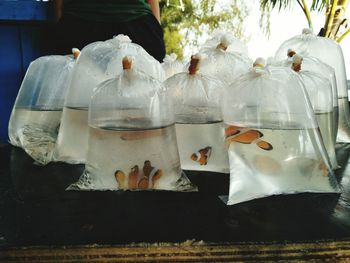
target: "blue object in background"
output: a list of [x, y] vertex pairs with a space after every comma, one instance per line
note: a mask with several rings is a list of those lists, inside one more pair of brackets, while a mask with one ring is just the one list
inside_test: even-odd
[[49, 49], [45, 45], [45, 34], [53, 24], [53, 7], [52, 2], [45, 1], [25, 0], [12, 1], [0, 0], [0, 143], [8, 143], [8, 123], [12, 109], [24, 75], [30, 62], [39, 57], [48, 54]]

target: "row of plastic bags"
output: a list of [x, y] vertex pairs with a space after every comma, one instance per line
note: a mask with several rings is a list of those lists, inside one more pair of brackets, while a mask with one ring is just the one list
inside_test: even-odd
[[[126, 189], [137, 190], [152, 189], [190, 191], [196, 189], [180, 169], [210, 171], [230, 173], [230, 193], [228, 205], [274, 194], [305, 192], [333, 192], [339, 190], [331, 168], [337, 168], [334, 150], [338, 106], [344, 114], [349, 107], [345, 102], [340, 106], [339, 96], [348, 96], [336, 84], [336, 77], [332, 67], [313, 57], [305, 55], [304, 50], [286, 41], [279, 50], [284, 50], [284, 45], [290, 46], [279, 60], [269, 62], [267, 66], [259, 60], [253, 65], [243, 44], [228, 35], [220, 33], [208, 41], [186, 66], [169, 55], [161, 65], [137, 45], [124, 36], [118, 36], [110, 40], [92, 43], [84, 48], [76, 62], [69, 56], [49, 56], [62, 70], [40, 63], [34, 67], [40, 59], [31, 64], [24, 79], [10, 119], [9, 130], [11, 143], [24, 148], [37, 162], [44, 164], [52, 160], [73, 163], [85, 163], [86, 169], [80, 180], [69, 189]], [[342, 116], [339, 126], [341, 140], [350, 142], [348, 114]], [[305, 32], [291, 42], [320, 42], [324, 39]], [[38, 98], [44, 98], [45, 91], [51, 99], [60, 94], [65, 102], [58, 106], [48, 100], [44, 103]], [[66, 64], [69, 69], [64, 77], [59, 78]], [[53, 83], [40, 86], [44, 78]], [[62, 83], [53, 92], [54, 83]], [[341, 71], [340, 78], [345, 76], [345, 71]], [[333, 48], [341, 49], [333, 42]], [[317, 73], [323, 69], [322, 77]]]

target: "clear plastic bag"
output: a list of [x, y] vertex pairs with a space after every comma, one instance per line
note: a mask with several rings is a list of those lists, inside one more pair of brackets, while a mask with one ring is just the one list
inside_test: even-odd
[[335, 72], [337, 87], [338, 98], [339, 114], [338, 123], [337, 142], [341, 142], [350, 143], [350, 130], [349, 109], [348, 94], [346, 82], [347, 80], [344, 59], [341, 47], [334, 41], [328, 38], [315, 36], [309, 29], [304, 29], [302, 34], [285, 41], [276, 52], [275, 57], [278, 60], [284, 59], [288, 49], [292, 49], [298, 54], [304, 57], [311, 56], [319, 59], [333, 68]]
[[39, 164], [44, 165], [51, 161], [59, 127], [65, 97], [71, 77], [71, 75], [75, 62], [73, 58], [69, 56], [63, 56], [53, 55], [51, 56], [43, 56], [31, 62], [24, 77], [11, 114], [8, 130], [11, 144], [22, 148]]
[[176, 124], [176, 134], [182, 168], [186, 170], [197, 170], [227, 173], [229, 172], [229, 166], [227, 152], [225, 146], [224, 129], [220, 107], [220, 101], [223, 89], [226, 84], [219, 80], [197, 72], [200, 68], [201, 56], [198, 54], [191, 58], [189, 72], [180, 73], [168, 79], [165, 83], [170, 95], [173, 100]]
[[85, 171], [78, 183], [74, 183], [69, 189], [90, 190], [158, 190], [189, 191], [195, 189], [181, 169], [179, 160], [179, 156], [176, 142], [174, 116], [170, 99], [163, 85], [158, 81], [137, 70], [132, 66], [137, 63], [127, 56], [123, 60], [123, 72], [118, 77], [107, 80], [100, 84], [93, 94], [89, 109], [89, 143]]
[[[326, 78], [330, 81], [332, 89], [333, 99], [333, 110], [334, 118], [333, 116], [334, 123], [332, 124], [333, 128], [333, 134], [334, 138], [333, 139], [334, 144], [336, 143], [336, 139], [338, 130], [339, 108], [338, 101], [338, 96], [335, 72], [333, 68], [327, 64], [318, 59], [314, 57], [308, 56], [303, 56], [303, 60], [302, 67], [303, 70], [312, 72], [320, 75]], [[297, 54], [292, 50], [288, 50], [289, 59], [287, 59], [289, 66], [293, 65], [292, 64], [292, 58], [294, 54]]]
[[174, 53], [173, 53], [169, 55], [166, 55], [163, 61], [162, 65], [165, 75], [165, 79], [167, 79], [172, 76], [178, 73], [186, 71], [185, 70], [185, 66], [183, 62], [178, 60], [177, 59], [177, 55]]
[[200, 53], [206, 52], [216, 48], [219, 45], [223, 38], [224, 38], [228, 39], [229, 43], [227, 47], [227, 51], [236, 53], [241, 54], [246, 57], [248, 57], [248, 50], [245, 44], [238, 39], [234, 37], [232, 33], [225, 32], [220, 30], [215, 30], [213, 33], [213, 37], [208, 40], [201, 46]]
[[225, 89], [222, 108], [224, 122], [226, 126], [225, 133], [229, 153], [230, 169], [230, 186], [228, 204], [230, 205], [258, 198], [280, 194], [288, 194], [304, 192], [339, 192], [338, 185], [329, 164], [328, 157], [321, 138], [315, 116], [302, 81], [298, 75], [289, 68], [272, 66], [265, 67], [263, 62], [257, 61], [254, 68], [248, 73], [240, 77], [235, 84]]
[[207, 75], [214, 77], [223, 81], [230, 85], [239, 75], [248, 72], [253, 62], [243, 53], [233, 52], [229, 51], [229, 46], [234, 46], [232, 42], [230, 42], [234, 40], [227, 34], [222, 34], [212, 40], [210, 40], [208, 44], [203, 47], [200, 52], [203, 56], [201, 68], [201, 73]]
[[333, 112], [334, 108], [332, 104], [333, 98], [332, 93], [332, 89], [331, 84], [328, 79], [317, 73], [308, 70], [304, 70], [303, 58], [296, 54], [293, 56], [292, 67], [296, 72], [298, 72], [303, 81], [311, 102], [324, 144], [329, 157], [331, 166], [334, 170], [338, 168], [338, 164], [336, 159], [334, 139], [334, 131], [333, 126], [335, 122]]
[[160, 63], [151, 56], [140, 46], [131, 42], [127, 36], [119, 35], [117, 37], [103, 42], [102, 41], [92, 43], [83, 48], [78, 60], [72, 76], [72, 81], [67, 94], [63, 111], [62, 122], [59, 132], [57, 143], [54, 153], [54, 159], [57, 161], [62, 161], [70, 163], [85, 163], [88, 139], [88, 106], [94, 89], [102, 82], [108, 79], [115, 77], [123, 71], [121, 64], [122, 59], [125, 54], [129, 54], [135, 56], [135, 67], [150, 76], [162, 81], [164, 80], [164, 72]]

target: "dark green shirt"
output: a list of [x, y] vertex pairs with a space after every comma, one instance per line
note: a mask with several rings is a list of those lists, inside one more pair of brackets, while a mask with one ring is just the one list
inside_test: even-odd
[[152, 14], [149, 4], [144, 0], [67, 0], [63, 2], [63, 14], [67, 14], [75, 16], [86, 20], [100, 22], [125, 22], [133, 20], [148, 14]]

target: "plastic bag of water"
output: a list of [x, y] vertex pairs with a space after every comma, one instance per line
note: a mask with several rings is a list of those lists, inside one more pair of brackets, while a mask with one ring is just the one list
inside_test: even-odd
[[[12, 111], [9, 123], [9, 136], [11, 144], [15, 146], [21, 147], [39, 164], [44, 165], [51, 161], [59, 127], [66, 92], [70, 81], [71, 75], [75, 62], [74, 57], [53, 55], [41, 57], [31, 62], [23, 80]], [[80, 50], [73, 49], [76, 57]]]
[[[338, 99], [337, 87], [335, 73], [334, 69], [330, 66], [315, 57], [309, 56], [303, 56], [302, 63], [302, 67], [303, 71], [312, 72], [321, 76], [328, 79], [331, 84], [333, 99], [333, 125], [332, 123], [333, 129], [333, 142], [335, 146], [336, 140], [338, 129], [339, 110]], [[276, 65], [291, 67], [293, 63], [293, 59], [292, 58], [296, 53], [294, 50], [290, 49], [287, 52], [287, 59], [280, 61], [274, 61], [273, 64]]]
[[236, 38], [234, 36], [232, 33], [221, 31], [223, 30], [214, 30], [213, 34], [212, 32], [213, 37], [207, 40], [200, 48], [200, 53], [206, 52], [217, 48], [221, 43], [223, 38], [228, 40], [229, 45], [228, 45], [226, 49], [228, 52], [232, 52], [236, 53], [241, 54], [246, 57], [248, 57], [248, 50], [246, 46], [243, 42]]
[[231, 46], [233, 46], [237, 43], [230, 34], [220, 34], [209, 41], [209, 43], [199, 51], [203, 56], [203, 62], [201, 68], [201, 73], [217, 78], [229, 84], [230, 84], [240, 75], [247, 72], [251, 66], [252, 62], [248, 56], [243, 53], [229, 51]]
[[338, 168], [338, 164], [336, 158], [335, 149], [334, 138], [333, 131], [334, 133], [333, 124], [335, 123], [334, 118], [333, 112], [334, 108], [332, 104], [333, 100], [331, 84], [328, 79], [317, 73], [303, 69], [303, 58], [296, 54], [293, 57], [292, 69], [300, 74], [299, 75], [302, 79], [311, 102], [320, 131], [322, 139], [330, 160], [331, 168], [334, 170]]
[[335, 152], [336, 134], [338, 127], [338, 103], [337, 94], [334, 71], [330, 66], [313, 57], [301, 57], [294, 51], [290, 49], [286, 60], [274, 62], [273, 65], [290, 67], [291, 68], [298, 72], [303, 81], [307, 91], [316, 116], [324, 144], [330, 159], [331, 166], [333, 170], [339, 168], [336, 158]]
[[177, 55], [174, 53], [169, 54], [171, 55], [166, 55], [164, 59], [162, 64], [161, 64], [165, 74], [165, 79], [167, 79], [172, 76], [178, 73], [186, 71], [185, 68], [185, 66], [183, 62], [179, 60], [177, 60]]
[[99, 85], [93, 94], [89, 108], [89, 136], [87, 158], [84, 173], [78, 182], [72, 185], [67, 189], [90, 190], [156, 190], [189, 191], [196, 189], [181, 170], [178, 151], [176, 142], [174, 116], [170, 99], [163, 85], [157, 80], [132, 67], [137, 63], [129, 55], [123, 59], [123, 72], [118, 77], [107, 80]]
[[200, 73], [200, 68], [201, 56], [198, 54], [191, 57], [190, 66], [188, 72], [180, 73], [173, 76], [165, 81], [165, 85], [170, 95], [173, 100], [176, 124], [176, 134], [182, 168], [186, 170], [194, 170], [218, 172], [225, 173], [229, 173], [229, 165], [227, 151], [225, 147], [224, 128], [220, 108], [220, 100], [225, 83], [217, 79]]
[[305, 192], [332, 193], [338, 192], [339, 188], [330, 165], [313, 109], [304, 86], [300, 77], [289, 68], [270, 66], [265, 67], [264, 61], [257, 59], [252, 70], [238, 79], [236, 84], [226, 88], [224, 92], [222, 109], [224, 122], [226, 126], [225, 130], [226, 142], [228, 146], [230, 169], [230, 185], [228, 203], [229, 205], [277, 194], [289, 194]]
[[115, 77], [123, 71], [121, 64], [122, 58], [127, 54], [134, 55], [136, 64], [135, 67], [147, 74], [161, 81], [164, 81], [164, 72], [159, 62], [150, 55], [140, 46], [134, 43], [125, 35], [118, 35], [112, 39], [92, 43], [83, 48], [80, 55], [73, 73], [71, 84], [67, 93], [62, 116], [62, 120], [54, 155], [54, 160], [72, 163], [85, 163], [87, 150], [88, 138], [88, 106], [94, 89], [102, 82], [108, 79]]
[[348, 94], [346, 80], [347, 82], [344, 59], [341, 47], [335, 41], [328, 38], [315, 36], [309, 29], [304, 29], [302, 34], [291, 38], [282, 43], [275, 55], [276, 60], [284, 59], [288, 49], [291, 49], [301, 56], [310, 56], [318, 58], [323, 62], [334, 68], [335, 72], [337, 87], [339, 112], [337, 142], [350, 143], [350, 127]]

